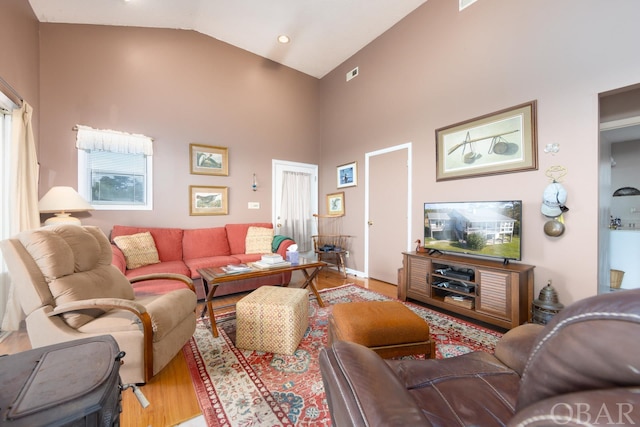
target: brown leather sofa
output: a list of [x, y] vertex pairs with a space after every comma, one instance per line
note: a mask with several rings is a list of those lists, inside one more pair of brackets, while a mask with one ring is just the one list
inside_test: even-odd
[[625, 425], [640, 424], [640, 289], [605, 294], [578, 301], [557, 314], [546, 326], [528, 324], [512, 329], [499, 341], [494, 355], [478, 352], [441, 360], [384, 360], [366, 347], [341, 340], [320, 352], [320, 366], [334, 426], [546, 426]]

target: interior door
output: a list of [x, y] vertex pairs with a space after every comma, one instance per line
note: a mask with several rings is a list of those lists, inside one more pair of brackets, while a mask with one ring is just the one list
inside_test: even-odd
[[402, 265], [402, 252], [407, 251], [409, 243], [410, 205], [409, 183], [410, 179], [410, 145], [407, 144], [368, 154], [367, 179], [368, 209], [367, 227], [368, 241], [367, 276], [378, 280], [397, 285], [397, 271]]
[[[310, 194], [310, 202], [308, 216], [313, 219], [313, 214], [318, 214], [318, 165], [302, 163], [279, 160], [272, 160], [272, 199], [273, 210], [272, 215], [272, 220], [276, 234], [281, 234], [282, 224], [283, 179], [285, 172], [297, 172], [311, 175], [311, 184], [309, 188]], [[300, 252], [312, 251], [313, 249], [311, 236], [317, 232], [315, 221], [311, 221], [312, 226], [307, 236], [303, 239], [296, 238]], [[293, 197], [303, 197], [301, 195]]]

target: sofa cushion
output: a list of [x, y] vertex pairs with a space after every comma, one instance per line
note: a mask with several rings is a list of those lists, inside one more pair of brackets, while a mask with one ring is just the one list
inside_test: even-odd
[[272, 228], [258, 227], [252, 226], [248, 228], [245, 243], [245, 254], [262, 254], [271, 253], [273, 237], [274, 233]]
[[163, 279], [156, 279], [152, 280], [145, 280], [133, 283], [132, 285], [136, 298], [141, 298], [149, 296], [165, 294], [178, 289], [185, 289], [186, 285], [182, 282], [177, 280]]
[[[244, 224], [228, 224], [225, 226], [231, 252], [232, 255], [239, 254], [245, 254], [246, 252], [245, 247], [248, 228], [253, 226], [256, 227], [273, 228], [272, 223], [246, 223]], [[267, 253], [271, 252], [270, 249]]]
[[137, 277], [142, 275], [160, 273], [167, 273], [180, 274], [188, 276], [190, 275], [190, 271], [183, 261], [170, 261], [166, 262], [162, 262], [157, 264], [153, 264], [141, 267], [134, 270], [127, 270], [126, 277], [129, 278]]
[[123, 253], [126, 261], [126, 265], [127, 269], [133, 269], [147, 265], [156, 264], [160, 262], [154, 240], [150, 233], [148, 232], [137, 233], [132, 235], [120, 236], [114, 238], [114, 242]]
[[181, 261], [183, 257], [182, 248], [183, 230], [178, 228], [161, 228], [139, 227], [125, 226], [115, 225], [112, 230], [111, 235], [112, 241], [116, 236], [129, 235], [149, 231], [154, 239], [158, 253], [161, 262], [172, 261]]
[[231, 255], [227, 234], [225, 227], [212, 227], [214, 228], [185, 229], [182, 242], [183, 248], [183, 256], [185, 260], [217, 256], [226, 256]]

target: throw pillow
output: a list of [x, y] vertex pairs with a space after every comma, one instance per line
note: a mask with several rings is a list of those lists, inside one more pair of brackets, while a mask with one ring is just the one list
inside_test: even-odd
[[154, 239], [149, 232], [144, 232], [131, 235], [115, 237], [113, 240], [116, 245], [123, 253], [126, 261], [127, 269], [133, 269], [147, 265], [156, 264], [160, 262]]
[[245, 244], [245, 254], [264, 254], [272, 252], [272, 243], [274, 232], [272, 228], [256, 227], [249, 227], [247, 233]]

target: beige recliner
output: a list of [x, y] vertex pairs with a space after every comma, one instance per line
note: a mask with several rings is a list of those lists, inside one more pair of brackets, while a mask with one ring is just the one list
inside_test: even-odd
[[[121, 350], [127, 352], [120, 373], [123, 383], [145, 383], [166, 366], [194, 333], [196, 321], [196, 297], [191, 278], [173, 274], [169, 278], [183, 281], [186, 287], [160, 295], [153, 295], [136, 298], [130, 281], [111, 263], [112, 252], [110, 242], [99, 228], [90, 226], [58, 225], [24, 232], [0, 243], [15, 289], [15, 293], [26, 315], [27, 330], [32, 346], [37, 347], [93, 336], [109, 334], [115, 338]], [[167, 279], [167, 275], [154, 275], [135, 279], [144, 280], [160, 278]]]

